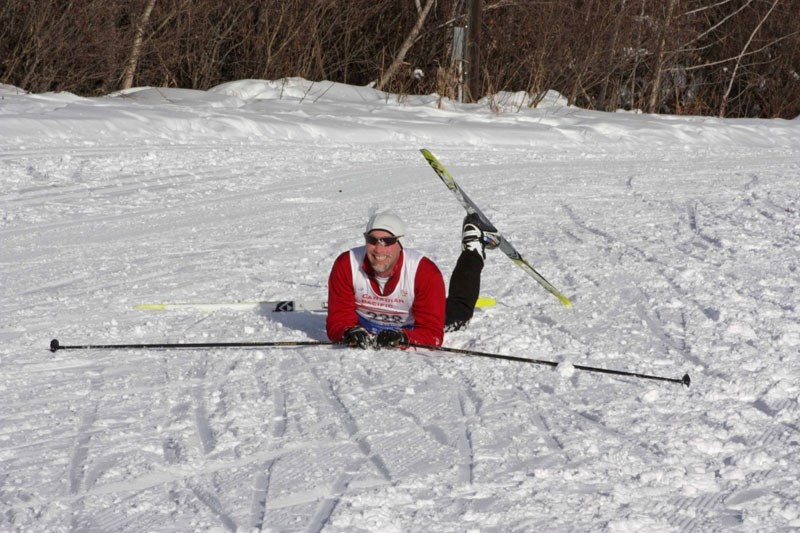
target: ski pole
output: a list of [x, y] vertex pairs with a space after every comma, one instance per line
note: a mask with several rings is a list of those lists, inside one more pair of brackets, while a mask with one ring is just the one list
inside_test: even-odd
[[[321, 346], [337, 344], [326, 341], [279, 341], [257, 342], [185, 343], [144, 344], [82, 345], [61, 345], [57, 339], [53, 339], [50, 344], [50, 351], [55, 352], [59, 350], [144, 349], [181, 349], [204, 348], [237, 348], [270, 347]], [[436, 351], [475, 356], [556, 367], [559, 363], [549, 361], [512, 356], [439, 346], [410, 343], [405, 346]], [[691, 382], [688, 372], [681, 378], [672, 378], [615, 370], [606, 369], [574, 364], [574, 368], [586, 371], [680, 383], [688, 387]]]
[[236, 342], [204, 343], [180, 343], [158, 344], [123, 344], [101, 345], [61, 345], [57, 339], [53, 339], [50, 343], [50, 351], [55, 352], [59, 350], [83, 350], [106, 349], [179, 349], [202, 348], [228, 348], [243, 347], [247, 348], [256, 347], [282, 347], [305, 346], [315, 346], [330, 345], [334, 343], [326, 341], [283, 341], [261, 342]]
[[[412, 343], [407, 343], [408, 347], [475, 356], [519, 362], [557, 367], [559, 363], [550, 361], [534, 359], [483, 352], [478, 351]], [[582, 365], [574, 364], [572, 366], [577, 369], [586, 371], [633, 377], [645, 379], [655, 380], [679, 383], [689, 387], [691, 382], [690, 377], [688, 373], [681, 378], [673, 378], [630, 372], [600, 368]]]

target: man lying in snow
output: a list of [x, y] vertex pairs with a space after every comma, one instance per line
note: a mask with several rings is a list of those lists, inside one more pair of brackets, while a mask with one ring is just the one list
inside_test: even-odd
[[449, 282], [449, 296], [445, 297], [443, 276], [434, 262], [417, 250], [404, 248], [405, 223], [396, 215], [388, 211], [374, 214], [368, 221], [364, 235], [365, 245], [344, 252], [335, 260], [328, 281], [328, 311], [326, 327], [329, 340], [365, 349], [371, 346], [396, 347], [411, 343], [441, 346], [444, 332], [460, 329], [472, 318], [480, 289], [480, 279], [485, 257], [485, 248], [495, 248], [499, 242], [494, 235], [495, 229], [484, 226], [476, 215], [468, 215], [464, 220], [462, 230], [462, 250]]

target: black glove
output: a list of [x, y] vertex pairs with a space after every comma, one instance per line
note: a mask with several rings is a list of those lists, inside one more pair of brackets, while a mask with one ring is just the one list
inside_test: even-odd
[[403, 330], [397, 329], [387, 329], [379, 332], [376, 338], [376, 344], [380, 347], [397, 347], [408, 343], [408, 339]]
[[371, 337], [367, 331], [361, 326], [355, 326], [345, 331], [341, 342], [349, 347], [365, 349], [369, 348], [371, 344]]

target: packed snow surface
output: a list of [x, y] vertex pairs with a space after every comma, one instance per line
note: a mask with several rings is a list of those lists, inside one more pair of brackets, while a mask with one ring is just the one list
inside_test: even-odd
[[[524, 94], [502, 94], [469, 106], [434, 96], [397, 96], [359, 87], [290, 79], [228, 83], [207, 92], [143, 87], [99, 98], [29, 93], [0, 85], [0, 530], [77, 531], [786, 531], [800, 528], [800, 296], [800, 120], [741, 120], [592, 112], [568, 106], [554, 93], [533, 107]], [[363, 351], [328, 345], [272, 348], [47, 350], [53, 337], [64, 345], [289, 341], [325, 341], [324, 313], [188, 309], [161, 312], [133, 309], [139, 303], [325, 299], [329, 269], [339, 252], [360, 244], [365, 221], [375, 209], [392, 209], [407, 221], [409, 244], [433, 258], [448, 279], [460, 249], [461, 207], [420, 156], [419, 149], [430, 148], [521, 253], [575, 304], [567, 309], [497, 250], [488, 252], [480, 291], [499, 303], [477, 313], [468, 329], [445, 335], [446, 347], [551, 361], [555, 367], [432, 351]], [[688, 372], [692, 385], [580, 370], [585, 366], [678, 379]]]

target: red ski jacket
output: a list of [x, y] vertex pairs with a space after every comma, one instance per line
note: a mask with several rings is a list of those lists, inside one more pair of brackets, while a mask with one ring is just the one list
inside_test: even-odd
[[[441, 346], [443, 340], [446, 302], [444, 280], [439, 268], [428, 257], [423, 257], [418, 266], [414, 280], [414, 300], [412, 304], [414, 323], [412, 327], [404, 329], [410, 343]], [[359, 324], [356, 308], [354, 285], [350, 259], [350, 251], [345, 251], [335, 261], [328, 280], [328, 311], [326, 325], [328, 338], [333, 342], [340, 342], [346, 330]], [[382, 292], [375, 278], [375, 274], [366, 257], [360, 266], [368, 276], [372, 290], [378, 295], [391, 295], [398, 283], [405, 253], [401, 252], [400, 256]]]

